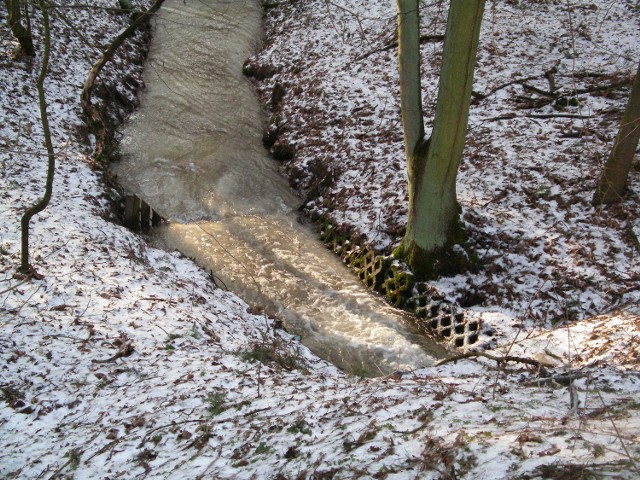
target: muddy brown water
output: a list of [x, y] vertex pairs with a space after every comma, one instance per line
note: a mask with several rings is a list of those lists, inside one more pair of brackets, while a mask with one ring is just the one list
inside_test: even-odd
[[262, 11], [257, 1], [242, 0], [166, 0], [159, 14], [144, 75], [146, 87], [141, 96], [141, 107], [125, 125], [121, 145], [122, 161], [112, 168], [125, 189], [140, 196], [171, 222], [156, 231], [156, 241], [168, 248], [180, 250], [223, 281], [227, 287], [251, 304], [262, 306], [268, 314], [282, 319], [288, 331], [317, 354], [345, 370], [375, 376], [401, 370], [429, 366], [445, 352], [434, 342], [413, 332], [405, 314], [388, 306], [381, 298], [366, 289], [339, 259], [321, 244], [313, 232], [299, 223], [295, 213], [299, 202], [262, 146], [263, 111], [250, 83], [242, 75], [241, 68], [261, 37]]

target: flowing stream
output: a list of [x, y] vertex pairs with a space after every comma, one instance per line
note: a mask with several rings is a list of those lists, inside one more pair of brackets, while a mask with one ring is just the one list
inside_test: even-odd
[[261, 144], [263, 113], [250, 83], [241, 74], [242, 65], [261, 37], [262, 11], [256, 0], [166, 0], [161, 9], [144, 75], [147, 88], [141, 95], [141, 108], [127, 123], [121, 145], [122, 161], [112, 167], [125, 189], [140, 196], [171, 222], [155, 232], [165, 247], [179, 250], [222, 279], [226, 286], [250, 303], [264, 307], [266, 313], [281, 318], [290, 334], [299, 335], [307, 347], [345, 370], [375, 376], [401, 369], [429, 366], [444, 350], [425, 337], [412, 332], [405, 314], [390, 307], [359, 283], [358, 279], [318, 241], [316, 235], [298, 222], [295, 211], [299, 203]]

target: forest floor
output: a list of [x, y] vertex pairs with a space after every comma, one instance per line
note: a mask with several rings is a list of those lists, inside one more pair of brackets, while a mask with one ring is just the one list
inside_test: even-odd
[[[32, 260], [42, 279], [22, 279], [18, 273], [21, 213], [43, 194], [46, 163], [36, 87], [42, 56], [42, 25], [39, 11], [31, 13], [38, 54], [34, 60], [21, 56], [6, 26], [6, 6], [0, 6], [0, 226], [0, 479], [99, 478], [389, 478], [637, 478], [640, 473], [640, 256], [638, 250], [640, 177], [637, 166], [630, 177], [630, 193], [615, 207], [596, 209], [589, 203], [597, 176], [615, 134], [628, 90], [619, 86], [635, 69], [639, 19], [632, 1], [595, 1], [585, 4], [498, 1], [488, 6], [480, 47], [468, 141], [458, 183], [463, 220], [482, 262], [480, 271], [434, 282], [433, 287], [495, 330], [493, 355], [538, 359], [544, 367], [474, 358], [368, 380], [345, 374], [315, 355], [233, 294], [215, 287], [209, 275], [179, 253], [152, 249], [141, 236], [121, 227], [112, 207], [117, 195], [92, 157], [94, 141], [83, 123], [78, 97], [88, 71], [105, 46], [128, 22], [128, 15], [98, 7], [113, 7], [111, 0], [96, 0], [91, 8], [58, 8], [52, 11], [53, 49], [46, 89], [57, 160], [52, 205], [32, 222]], [[287, 2], [267, 11], [265, 46], [250, 63], [264, 74], [257, 86], [280, 131], [275, 146], [286, 156], [282, 167], [305, 197], [310, 216], [326, 215], [383, 253], [399, 240], [406, 214], [401, 128], [399, 121], [392, 1], [307, 0]], [[101, 78], [101, 88], [131, 105], [141, 81], [145, 34], [126, 42]], [[426, 118], [432, 117], [441, 41], [423, 45]], [[447, 5], [436, 2], [424, 10], [425, 35], [442, 35]], [[537, 93], [551, 88], [543, 73], [554, 67], [557, 92], [552, 96]], [[136, 8], [148, 7], [151, 1], [133, 1]]]

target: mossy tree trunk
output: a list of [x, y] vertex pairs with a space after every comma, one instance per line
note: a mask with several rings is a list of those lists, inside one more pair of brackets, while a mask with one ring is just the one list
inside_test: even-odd
[[597, 205], [616, 202], [621, 199], [625, 191], [628, 177], [640, 137], [640, 64], [633, 81], [630, 95], [627, 106], [622, 119], [621, 125], [613, 146], [598, 183], [592, 202]]
[[418, 278], [430, 278], [440, 275], [453, 274], [467, 264], [466, 255], [454, 246], [464, 241], [464, 233], [460, 225], [456, 189], [457, 172], [461, 159], [467, 127], [474, 69], [485, 0], [451, 0], [446, 29], [438, 96], [431, 139], [425, 140], [421, 99], [419, 25], [419, 0], [397, 0], [398, 12], [399, 64], [402, 118], [405, 137], [405, 152], [408, 171], [409, 215], [407, 228], [402, 244], [395, 250], [395, 255], [404, 259]]
[[131, 11], [132, 9], [132, 5], [130, 0], [118, 0], [118, 3], [121, 9], [125, 11]]
[[21, 11], [22, 7], [28, 8], [25, 1], [19, 0], [5, 0], [7, 11], [7, 23], [14, 36], [18, 41], [25, 54], [29, 56], [35, 56], [35, 50], [28, 22], [26, 27], [22, 24]]

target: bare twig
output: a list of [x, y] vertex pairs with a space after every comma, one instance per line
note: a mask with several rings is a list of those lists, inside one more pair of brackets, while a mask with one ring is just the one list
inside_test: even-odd
[[[359, 61], [364, 59], [376, 53], [390, 50], [398, 47], [398, 44], [397, 40], [395, 40], [381, 47], [374, 49], [363, 54], [355, 58], [355, 61]], [[438, 42], [444, 40], [444, 35], [436, 34], [432, 35], [428, 34], [420, 35], [420, 44], [431, 42]]]
[[[619, 430], [612, 416], [610, 414], [607, 419], [609, 419], [621, 445], [625, 452], [633, 468], [640, 477], [640, 469], [636, 463], [633, 456], [630, 453], [624, 441], [623, 440]], [[598, 395], [605, 409], [607, 406], [599, 390], [597, 390]]]
[[[14, 317], [18, 317], [17, 316], [20, 312], [30, 301], [42, 287], [43, 283], [41, 282], [31, 295], [23, 302], [17, 310], [11, 311], [11, 313]], [[1, 324], [0, 323], [0, 328], [8, 323], [8, 320]]]
[[51, 475], [48, 480], [52, 480], [56, 478], [58, 478], [59, 474], [69, 465], [74, 461], [74, 457], [70, 455], [68, 460]]
[[176, 422], [172, 422], [155, 428], [147, 432], [143, 438], [141, 443], [144, 444], [152, 433], [162, 429], [169, 428], [179, 425], [189, 423], [200, 423], [217, 424], [231, 422], [239, 418], [251, 416], [264, 411], [270, 410], [273, 407], [265, 407], [263, 408], [255, 409], [238, 416], [237, 417], [214, 420], [209, 418], [193, 419]]
[[[509, 86], [514, 85], [522, 85], [525, 89], [547, 97], [556, 98], [562, 95], [558, 89], [551, 91], [546, 91], [533, 86], [527, 83], [532, 80], [546, 78], [546, 71], [544, 75], [534, 75], [505, 82], [494, 87], [486, 93], [474, 92], [476, 98], [484, 99]], [[626, 86], [630, 84], [633, 78], [628, 78], [603, 85], [578, 89], [573, 89], [564, 95], [571, 96], [602, 91], [612, 90]], [[575, 74], [575, 78], [592, 78], [606, 75], [586, 72]]]
[[105, 452], [111, 448], [115, 447], [115, 445], [124, 440], [134, 437], [134, 434], [126, 434], [108, 443], [108, 444], [101, 448], [85, 460], [84, 461], [85, 464], [88, 464], [90, 460], [99, 455]]
[[[56, 12], [58, 16], [67, 26], [73, 30], [75, 34], [79, 37], [83, 44], [91, 49], [96, 48], [96, 46], [89, 41], [86, 37], [64, 13], [60, 10]], [[90, 63], [90, 58], [86, 51], [82, 48], [82, 53], [86, 60]]]
[[476, 93], [477, 98], [484, 99], [507, 87], [516, 84], [520, 84], [524, 82], [541, 78], [541, 75], [534, 75], [536, 76], [531, 76], [520, 79], [517, 79], [500, 84], [493, 88], [485, 94], [480, 93]]
[[200, 230], [206, 234], [216, 242], [224, 252], [225, 252], [243, 268], [247, 273], [251, 279], [257, 289], [259, 294], [263, 299], [263, 305], [266, 305], [267, 303], [266, 299], [262, 291], [262, 289], [259, 283], [255, 277], [249, 269], [227, 249], [221, 243], [214, 234], [204, 229], [200, 223], [196, 223], [196, 225]]
[[359, 29], [361, 34], [361, 37], [364, 41], [366, 38], [366, 34], [364, 29], [361, 23], [359, 15], [345, 7], [340, 5], [336, 4], [329, 0], [325, 0], [325, 3], [333, 6], [348, 13], [353, 16], [356, 20]]
[[2, 291], [0, 291], [0, 295], [6, 293], [15, 289], [21, 285], [29, 281], [31, 277], [27, 277], [18, 283]]

